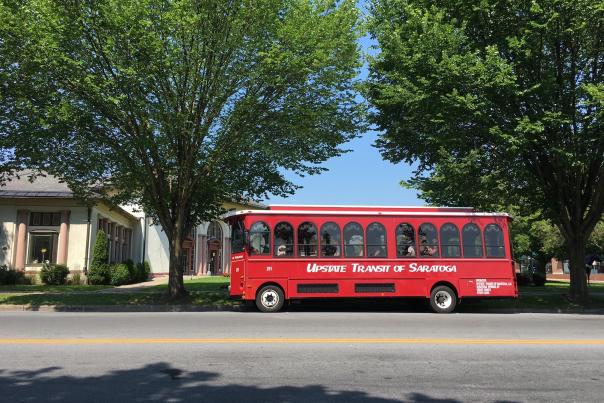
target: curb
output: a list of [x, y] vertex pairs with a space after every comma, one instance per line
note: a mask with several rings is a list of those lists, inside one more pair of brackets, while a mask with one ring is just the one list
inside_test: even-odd
[[[244, 304], [231, 306], [215, 305], [207, 305], [203, 306], [195, 305], [68, 305], [64, 306], [52, 305], [42, 305], [38, 306], [24, 305], [0, 305], [0, 312], [98, 312], [117, 313], [122, 312], [126, 313], [145, 312], [245, 312], [249, 310]], [[529, 313], [570, 314], [591, 314], [600, 315], [604, 314], [604, 309], [567, 310], [557, 309], [518, 309], [514, 308], [510, 309], [485, 308], [478, 310], [466, 310], [464, 309], [454, 312], [458, 314], [512, 314]], [[425, 313], [430, 313], [427, 309]]]

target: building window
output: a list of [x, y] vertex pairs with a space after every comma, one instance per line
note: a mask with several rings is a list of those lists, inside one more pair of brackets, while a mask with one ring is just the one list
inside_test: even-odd
[[32, 212], [30, 215], [30, 226], [59, 226], [61, 219], [61, 213]]
[[381, 224], [376, 222], [368, 225], [366, 229], [367, 249], [367, 257], [387, 257], [387, 253], [386, 232], [385, 227]]
[[484, 233], [486, 254], [487, 258], [505, 258], [504, 238], [502, 229], [496, 224], [490, 224], [485, 227]]
[[447, 223], [442, 225], [440, 229], [441, 246], [442, 250], [442, 257], [453, 258], [461, 257], [461, 252], [459, 232], [458, 228], [455, 224], [451, 223]]
[[321, 257], [341, 257], [341, 236], [340, 227], [336, 223], [332, 222], [327, 222], [321, 226]]
[[289, 257], [294, 255], [294, 233], [292, 225], [286, 222], [280, 222], [275, 226], [274, 231], [274, 256], [279, 257]]
[[439, 257], [438, 236], [436, 228], [433, 224], [429, 223], [424, 223], [419, 226], [418, 232], [420, 244], [420, 256], [425, 257]]
[[250, 255], [270, 255], [270, 229], [266, 223], [260, 221], [253, 224], [250, 229]]
[[53, 232], [29, 232], [29, 247], [27, 264], [41, 264], [45, 262], [52, 263], [56, 263], [56, 252], [58, 241], [58, 234]]
[[304, 222], [298, 226], [298, 256], [318, 256], [318, 238], [316, 226], [312, 223], [308, 222]]
[[364, 257], [364, 240], [363, 229], [360, 224], [355, 222], [347, 223], [344, 229], [345, 255], [347, 257]]
[[415, 234], [413, 226], [407, 223], [402, 223], [397, 226], [396, 232], [397, 252], [397, 257], [416, 257], [416, 249]]
[[483, 256], [482, 245], [482, 238], [480, 228], [475, 224], [471, 223], [465, 225], [462, 230], [463, 254], [465, 258], [480, 258]]
[[[220, 241], [222, 241], [223, 236], [222, 232], [222, 228], [219, 222], [215, 221], [213, 221], [209, 224], [207, 234], [208, 239], [216, 239]], [[191, 238], [193, 237], [192, 235]]]

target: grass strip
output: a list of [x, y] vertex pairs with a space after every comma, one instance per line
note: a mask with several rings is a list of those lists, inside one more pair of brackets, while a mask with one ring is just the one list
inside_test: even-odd
[[231, 306], [237, 302], [230, 300], [226, 293], [212, 293], [194, 294], [178, 299], [170, 299], [163, 293], [139, 293], [117, 294], [74, 294], [67, 293], [63, 294], [8, 294], [0, 295], [0, 304], [25, 305], [37, 306], [44, 305], [66, 306], [89, 305], [106, 305], [110, 306], [119, 305], [212, 305]]
[[64, 293], [96, 291], [115, 287], [108, 285], [2, 285], [0, 288], [0, 292], [16, 292], [20, 293], [35, 292]]

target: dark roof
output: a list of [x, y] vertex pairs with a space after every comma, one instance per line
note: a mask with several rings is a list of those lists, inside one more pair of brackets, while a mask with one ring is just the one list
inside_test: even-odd
[[47, 174], [35, 176], [35, 180], [31, 181], [33, 171], [20, 171], [11, 177], [0, 186], [0, 198], [73, 198], [74, 194], [65, 182], [52, 175]]

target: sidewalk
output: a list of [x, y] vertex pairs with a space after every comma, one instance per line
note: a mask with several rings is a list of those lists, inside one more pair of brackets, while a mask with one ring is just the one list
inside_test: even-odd
[[142, 283], [129, 284], [112, 288], [103, 289], [103, 290], [94, 291], [94, 293], [101, 294], [121, 294], [126, 293], [149, 292], [164, 292], [162, 291], [158, 291], [150, 290], [150, 287], [154, 287], [159, 285], [168, 284], [168, 277], [167, 276], [163, 277], [158, 277]]

